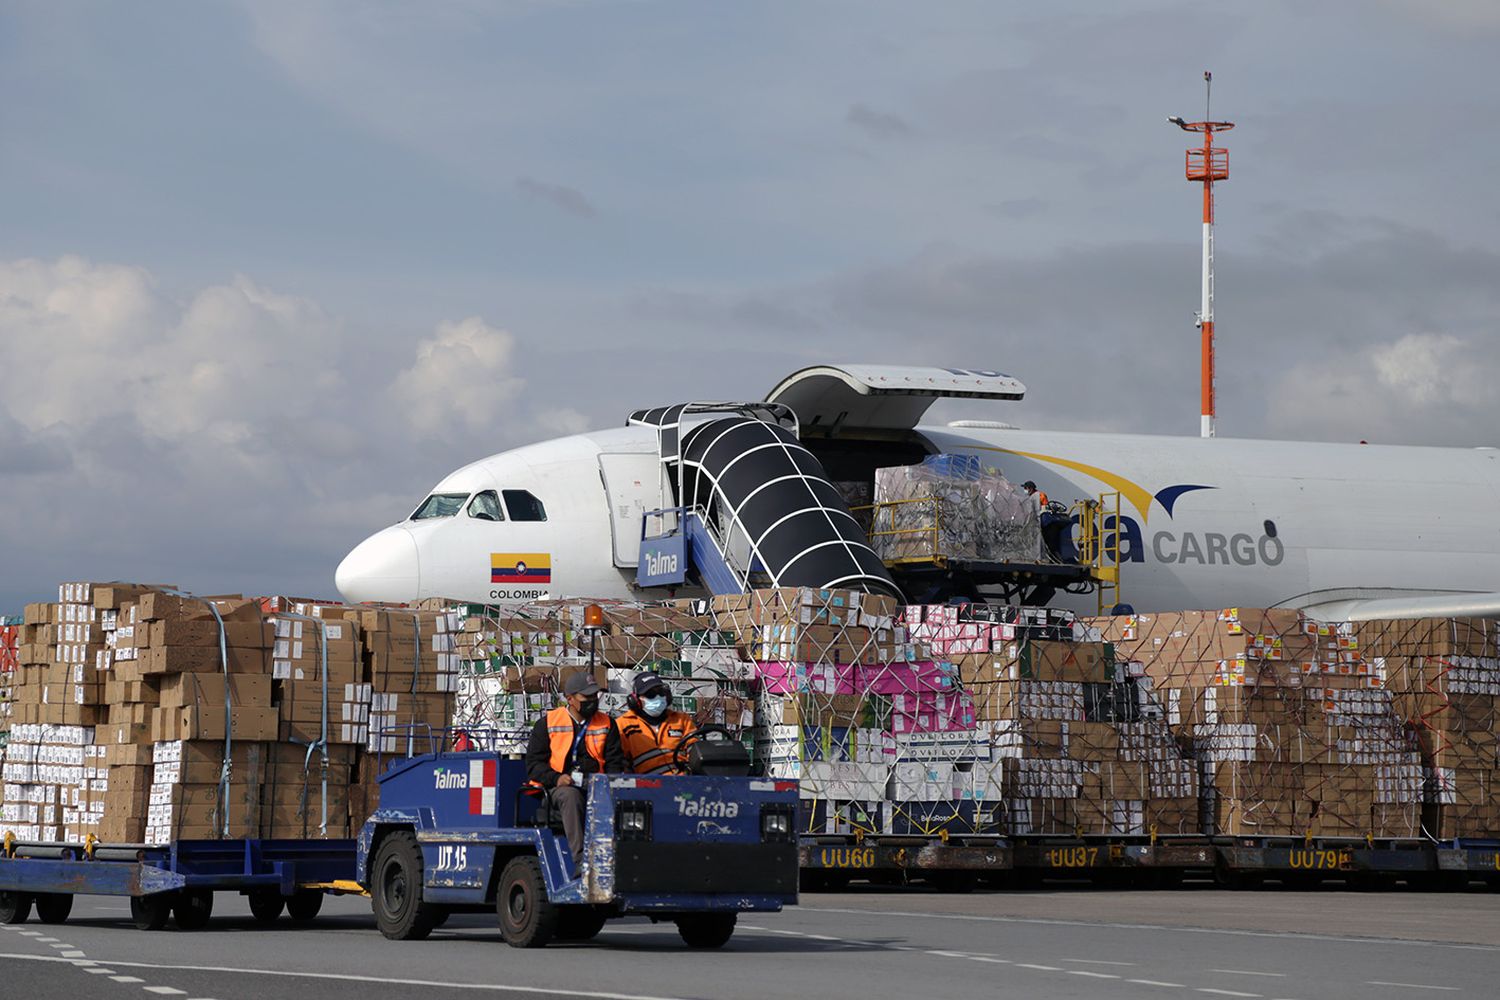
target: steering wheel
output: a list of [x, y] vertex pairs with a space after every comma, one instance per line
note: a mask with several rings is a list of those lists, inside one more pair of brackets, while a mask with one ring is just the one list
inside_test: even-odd
[[685, 761], [685, 754], [688, 749], [697, 742], [706, 740], [709, 735], [717, 734], [727, 741], [735, 741], [735, 736], [727, 727], [719, 724], [706, 724], [696, 728], [681, 740], [674, 749], [672, 755], [672, 766], [676, 772], [687, 773], [687, 767]]

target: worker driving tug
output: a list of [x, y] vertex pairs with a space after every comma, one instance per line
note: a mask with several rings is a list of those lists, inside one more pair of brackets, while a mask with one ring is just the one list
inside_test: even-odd
[[671, 708], [671, 691], [661, 677], [649, 672], [641, 672], [635, 677], [632, 691], [627, 699], [629, 709], [616, 719], [626, 767], [638, 774], [683, 774], [675, 760], [675, 751], [697, 728], [693, 716]]

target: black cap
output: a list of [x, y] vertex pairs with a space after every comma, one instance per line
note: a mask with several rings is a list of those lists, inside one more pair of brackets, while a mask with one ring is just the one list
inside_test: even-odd
[[669, 689], [663, 680], [658, 675], [645, 671], [636, 674], [633, 684], [633, 690], [636, 696], [645, 696], [655, 691], [661, 691], [669, 694]]
[[577, 695], [591, 695], [598, 694], [601, 689], [599, 685], [589, 673], [581, 672], [566, 678], [563, 689], [565, 696], [570, 697]]
[[1023, 488], [1032, 491], [1036, 491], [1037, 487], [1034, 481], [1027, 480], [1022, 484]]

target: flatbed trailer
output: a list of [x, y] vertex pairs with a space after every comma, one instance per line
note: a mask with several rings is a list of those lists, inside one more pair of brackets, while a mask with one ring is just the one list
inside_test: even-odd
[[947, 891], [965, 891], [981, 881], [1005, 887], [1034, 888], [1047, 881], [1086, 882], [1102, 886], [1169, 889], [1188, 881], [1212, 881], [1225, 888], [1250, 889], [1272, 883], [1287, 887], [1308, 887], [1328, 881], [1366, 890], [1392, 889], [1401, 884], [1411, 889], [1458, 890], [1479, 883], [1500, 890], [1500, 840], [1433, 841], [1415, 838], [1237, 837], [1192, 835], [966, 837], [952, 834], [926, 837], [862, 835], [836, 836], [804, 834], [800, 846], [803, 883], [811, 891], [839, 890], [855, 879], [892, 885], [921, 881]]
[[160, 930], [172, 919], [180, 929], [200, 929], [210, 919], [215, 893], [229, 891], [248, 896], [253, 915], [267, 923], [286, 910], [294, 921], [304, 924], [318, 915], [325, 893], [361, 892], [354, 880], [356, 869], [355, 840], [263, 840], [259, 839], [185, 840], [162, 845], [106, 844], [91, 840], [83, 844], [26, 842], [7, 837], [0, 849], [0, 923], [21, 923], [34, 911], [45, 924], [65, 922], [76, 894], [128, 896], [134, 925], [143, 930]]

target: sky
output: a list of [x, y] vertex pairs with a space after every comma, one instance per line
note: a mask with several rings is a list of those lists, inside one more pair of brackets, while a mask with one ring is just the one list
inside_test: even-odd
[[1024, 403], [940, 403], [935, 417], [1000, 419], [1028, 427], [1195, 435], [1198, 424], [1199, 193], [1182, 175], [1186, 136], [1166, 116], [1203, 117], [1203, 70], [1214, 71], [1213, 117], [1229, 120], [1230, 179], [1218, 186], [1215, 268], [1221, 435], [1458, 446], [1500, 445], [1500, 202], [1494, 192], [1500, 93], [1493, 85], [1500, 7], [1489, 0], [1015, 3], [863, 0], [501, 0], [70, 3], [16, 0], [0, 8], [0, 614], [53, 594], [59, 581], [125, 579], [222, 592], [333, 596], [333, 567], [360, 538], [403, 517], [448, 470], [495, 451], [582, 430], [620, 425], [631, 409], [692, 399], [758, 399], [784, 375], [811, 363], [855, 361], [1001, 369], [1026, 382]]

